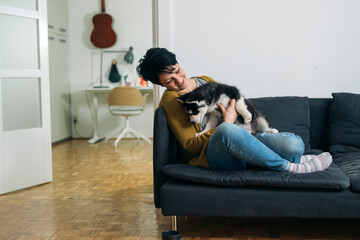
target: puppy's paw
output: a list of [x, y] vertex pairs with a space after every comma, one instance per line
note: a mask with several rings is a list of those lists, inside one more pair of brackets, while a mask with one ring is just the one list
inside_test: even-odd
[[244, 122], [247, 126], [248, 125], [251, 123], [252, 119], [252, 115], [251, 114], [245, 118], [244, 117]]
[[274, 128], [271, 128], [266, 132], [271, 133], [279, 133], [279, 131], [278, 130]]
[[195, 136], [196, 137], [200, 136], [204, 133], [200, 132], [198, 133], [196, 133]]

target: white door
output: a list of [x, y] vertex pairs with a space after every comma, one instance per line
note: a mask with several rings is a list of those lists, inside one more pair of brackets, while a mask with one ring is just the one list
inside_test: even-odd
[[52, 181], [51, 137], [50, 118], [49, 76], [48, 53], [47, 12], [46, 0], [0, 0], [0, 120], [0, 194]]
[[49, 71], [50, 81], [50, 91], [51, 113], [51, 121], [52, 143], [60, 142], [65, 140], [71, 138], [71, 119], [70, 108], [71, 110], [70, 101], [70, 82], [68, 74], [68, 69], [67, 40], [66, 36], [59, 35], [49, 32], [49, 60], [50, 66]]
[[50, 78], [50, 91], [51, 113], [51, 121], [52, 143], [57, 143], [71, 138], [72, 133], [71, 132], [72, 127], [71, 120], [70, 80], [68, 70], [68, 50], [67, 27], [67, 1], [63, 0], [47, 0], [48, 8], [48, 18], [49, 60], [50, 70], [49, 74]]

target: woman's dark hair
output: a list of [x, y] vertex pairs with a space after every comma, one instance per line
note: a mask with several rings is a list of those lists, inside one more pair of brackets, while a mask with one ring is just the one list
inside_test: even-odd
[[143, 58], [139, 60], [139, 64], [136, 69], [139, 76], [145, 80], [150, 81], [155, 84], [161, 85], [159, 78], [159, 73], [172, 73], [174, 69], [172, 66], [177, 64], [176, 55], [164, 48], [150, 48], [146, 53]]

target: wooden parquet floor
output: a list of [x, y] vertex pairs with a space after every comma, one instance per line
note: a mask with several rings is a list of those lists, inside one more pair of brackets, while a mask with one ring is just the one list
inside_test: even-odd
[[[161, 210], [155, 208], [153, 202], [152, 169], [152, 146], [143, 141], [129, 140], [121, 141], [117, 148], [113, 148], [113, 141], [106, 143], [88, 144], [86, 140], [72, 140], [53, 146], [53, 182], [0, 196], [0, 240], [21, 240], [25, 239], [38, 240], [48, 239], [75, 240], [102, 239], [143, 240], [161, 239], [161, 232], [171, 229], [171, 218], [162, 216]], [[203, 240], [248, 239], [360, 239], [360, 220], [269, 219], [249, 218], [195, 217], [178, 217], [178, 228], [186, 239]]]

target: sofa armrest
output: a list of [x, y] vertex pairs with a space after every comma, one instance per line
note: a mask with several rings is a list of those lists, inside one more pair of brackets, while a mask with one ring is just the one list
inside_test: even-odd
[[162, 107], [158, 107], [155, 112], [154, 118], [153, 151], [153, 167], [154, 201], [157, 208], [161, 208], [160, 191], [161, 187], [166, 181], [167, 177], [163, 172], [163, 168], [167, 165], [176, 162], [177, 146], [176, 140], [172, 133], [168, 128], [167, 119], [165, 111]]

